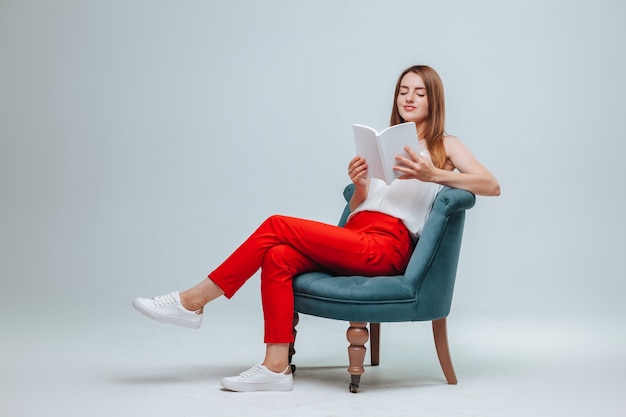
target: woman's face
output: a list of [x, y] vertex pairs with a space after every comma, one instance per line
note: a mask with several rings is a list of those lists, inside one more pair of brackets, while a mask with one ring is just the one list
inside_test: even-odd
[[401, 80], [400, 87], [396, 103], [401, 117], [408, 122], [415, 122], [418, 126], [424, 122], [427, 118], [429, 113], [428, 102], [426, 95], [426, 89], [423, 81], [421, 77], [413, 72], [408, 72]]

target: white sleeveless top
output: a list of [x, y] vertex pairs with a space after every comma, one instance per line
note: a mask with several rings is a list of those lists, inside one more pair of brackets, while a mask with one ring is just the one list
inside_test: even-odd
[[[367, 197], [348, 217], [348, 221], [357, 212], [368, 211], [380, 212], [392, 216], [401, 220], [414, 238], [418, 238], [421, 234], [423, 227], [430, 212], [437, 193], [444, 187], [440, 184], [429, 182], [425, 182], [415, 179], [396, 179], [389, 185], [382, 180], [371, 177]], [[420, 155], [430, 157], [425, 140], [421, 139], [419, 143]]]
[[367, 198], [348, 216], [348, 220], [358, 212], [371, 211], [384, 213], [402, 220], [404, 224], [414, 237], [419, 237], [422, 231], [425, 222], [429, 214], [436, 195], [443, 186], [435, 183], [425, 182], [414, 179], [396, 179], [389, 186], [381, 179], [371, 178]]

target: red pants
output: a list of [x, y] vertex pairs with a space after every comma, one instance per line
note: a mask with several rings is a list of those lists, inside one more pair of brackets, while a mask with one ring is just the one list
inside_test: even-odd
[[292, 278], [301, 273], [313, 271], [325, 271], [340, 275], [392, 275], [404, 272], [412, 249], [412, 238], [403, 223], [398, 219], [381, 213], [371, 212], [359, 212], [342, 227], [301, 219], [276, 215], [269, 218], [209, 276], [224, 292], [229, 299], [261, 267], [261, 292], [265, 326], [265, 343], [290, 343], [294, 341], [292, 324], [294, 309]]

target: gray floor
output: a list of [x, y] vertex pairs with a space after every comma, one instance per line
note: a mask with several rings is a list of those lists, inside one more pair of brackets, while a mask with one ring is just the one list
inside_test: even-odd
[[62, 296], [49, 301], [45, 309], [6, 308], [2, 317], [3, 343], [2, 368], [2, 415], [13, 417], [54, 415], [75, 416], [347, 416], [558, 416], [623, 415], [626, 366], [624, 355], [626, 344], [622, 320], [566, 319], [538, 317], [509, 317], [452, 313], [448, 324], [453, 359], [460, 383], [454, 387], [446, 384], [434, 351], [430, 326], [426, 323], [383, 324], [380, 367], [366, 367], [359, 394], [350, 394], [348, 388], [345, 323], [305, 316], [301, 317], [295, 361], [298, 367], [293, 393], [232, 393], [220, 389], [220, 377], [237, 374], [262, 358], [260, 307], [253, 287], [231, 301], [220, 300], [207, 307], [202, 329], [195, 331], [153, 322], [136, 313], [131, 306], [131, 294], [95, 297], [72, 311]]

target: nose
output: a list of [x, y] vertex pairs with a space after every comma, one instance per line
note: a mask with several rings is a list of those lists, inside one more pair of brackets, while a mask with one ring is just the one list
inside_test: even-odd
[[413, 94], [409, 93], [405, 95], [406, 99], [405, 99], [407, 103], [413, 103], [415, 99]]

